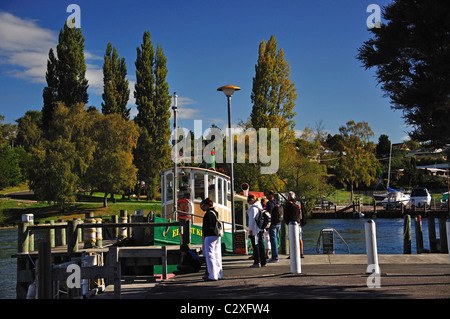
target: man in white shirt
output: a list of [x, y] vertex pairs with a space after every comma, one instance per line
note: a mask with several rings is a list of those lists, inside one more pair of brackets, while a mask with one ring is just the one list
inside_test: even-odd
[[254, 264], [250, 267], [257, 268], [266, 266], [266, 260], [264, 243], [263, 234], [262, 230], [258, 227], [255, 221], [255, 218], [262, 208], [261, 203], [255, 195], [248, 195], [247, 202], [249, 203], [250, 207], [247, 213], [249, 220], [249, 227], [248, 225], [249, 232], [249, 236], [253, 236], [255, 245], [253, 254], [254, 256]]

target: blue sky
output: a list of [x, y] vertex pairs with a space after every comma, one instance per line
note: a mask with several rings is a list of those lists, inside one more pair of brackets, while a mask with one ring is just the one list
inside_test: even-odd
[[89, 104], [101, 109], [102, 77], [103, 56], [108, 42], [116, 47], [119, 55], [126, 60], [131, 90], [129, 105], [135, 115], [134, 94], [136, 47], [140, 46], [144, 31], [150, 31], [154, 45], [160, 43], [168, 60], [168, 81], [171, 94], [177, 91], [180, 120], [179, 125], [193, 130], [194, 119], [202, 119], [204, 131], [213, 123], [221, 127], [227, 126], [226, 97], [216, 89], [228, 83], [242, 88], [232, 96], [232, 119], [234, 124], [247, 119], [251, 111], [250, 97], [259, 43], [274, 34], [291, 67], [291, 80], [295, 83], [298, 96], [295, 109], [296, 130], [302, 131], [307, 125], [314, 129], [319, 122], [329, 133], [334, 134], [349, 120], [368, 122], [375, 134], [374, 141], [382, 134], [387, 134], [394, 143], [404, 141], [408, 130], [399, 111], [392, 111], [374, 77], [374, 70], [364, 70], [355, 58], [358, 49], [369, 37], [366, 21], [370, 14], [366, 12], [368, 4], [387, 5], [388, 0], [321, 0], [313, 1], [293, 0], [265, 1], [245, 0], [220, 2], [211, 0], [85, 1], [50, 1], [0, 0], [0, 114], [5, 115], [5, 122], [13, 122], [28, 110], [40, 110], [42, 106], [42, 91], [46, 84], [45, 79], [46, 64], [49, 49], [56, 46], [59, 32], [70, 13], [65, 11], [71, 2], [80, 6], [81, 26], [85, 41], [85, 52], [89, 85]]

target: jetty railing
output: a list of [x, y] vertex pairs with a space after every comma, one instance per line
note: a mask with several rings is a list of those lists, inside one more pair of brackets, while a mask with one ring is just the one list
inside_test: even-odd
[[[54, 299], [55, 287], [55, 282], [65, 281], [66, 283], [74, 273], [68, 270], [68, 266], [73, 264], [79, 266], [78, 281], [85, 280], [105, 280], [106, 285], [114, 285], [114, 298], [121, 299], [121, 280], [122, 280], [120, 259], [127, 258], [142, 258], [153, 259], [155, 264], [162, 264], [162, 278], [167, 279], [168, 251], [167, 246], [155, 247], [150, 246], [132, 247], [123, 247], [113, 246], [109, 247], [106, 262], [100, 266], [81, 266], [81, 259], [64, 263], [62, 265], [52, 265], [51, 247], [49, 242], [43, 242], [39, 244], [39, 256], [36, 274], [36, 284], [37, 288], [35, 294], [36, 299]], [[68, 290], [68, 299], [78, 298], [82, 298], [81, 285], [77, 287], [71, 287]]]
[[[79, 219], [75, 219], [64, 222], [57, 222], [51, 221], [45, 224], [35, 225], [32, 215], [24, 215], [18, 229], [18, 253], [11, 257], [17, 258], [17, 277], [16, 294], [18, 299], [25, 299], [30, 292], [30, 286], [39, 282], [36, 294], [39, 298], [47, 298], [54, 297], [49, 291], [59, 291], [53, 285], [67, 279], [70, 274], [66, 272], [68, 265], [76, 263], [81, 266], [81, 262], [83, 254], [101, 255], [103, 266], [81, 267], [81, 279], [95, 280], [99, 278], [104, 278], [108, 284], [114, 284], [116, 298], [120, 298], [120, 287], [121, 273], [119, 259], [145, 258], [147, 263], [154, 265], [162, 265], [162, 275], [165, 280], [167, 276], [167, 263], [174, 264], [179, 262], [180, 254], [178, 246], [169, 248], [170, 253], [168, 258], [166, 246], [140, 246], [118, 247], [123, 239], [130, 238], [133, 232], [139, 233], [137, 228], [150, 228], [149, 235], [151, 243], [155, 227], [179, 227], [180, 239], [180, 245], [184, 243], [189, 244], [191, 240], [190, 221], [181, 220], [174, 222], [157, 223], [140, 221], [128, 222], [133, 216], [126, 217], [126, 211], [121, 211], [120, 218], [113, 216], [113, 222], [103, 223], [101, 219], [94, 219], [92, 213], [87, 214], [84, 223]], [[107, 229], [112, 230], [112, 241], [104, 241], [102, 237]], [[40, 248], [35, 250], [35, 235], [39, 233], [44, 238], [36, 245]], [[82, 295], [75, 289], [70, 289], [72, 299]], [[141, 215], [133, 220], [145, 220]], [[104, 261], [103, 255], [107, 257]]]
[[[163, 227], [169, 227], [178, 226], [180, 229], [180, 237], [181, 243], [190, 244], [190, 220], [182, 220], [175, 222], [158, 223], [148, 222], [92, 223], [84, 223], [79, 219], [69, 220], [65, 222], [56, 223], [52, 220], [48, 224], [38, 225], [34, 225], [33, 219], [20, 223], [18, 229], [18, 253], [28, 253], [35, 250], [34, 243], [34, 231], [46, 231], [46, 239], [44, 240], [49, 242], [51, 248], [58, 246], [67, 246], [67, 253], [79, 252], [79, 244], [84, 238], [85, 244], [85, 248], [92, 248], [95, 241], [97, 247], [102, 247], [103, 237], [93, 238], [89, 238], [89, 232], [82, 233], [82, 230], [92, 230], [92, 233], [105, 233], [97, 231], [99, 229], [112, 228], [116, 228], [116, 239], [129, 237], [131, 229], [142, 227], [146, 228]], [[59, 232], [59, 236], [56, 236], [55, 232]], [[59, 238], [59, 242], [55, 241], [57, 237]], [[128, 232], [124, 231], [126, 228]]]

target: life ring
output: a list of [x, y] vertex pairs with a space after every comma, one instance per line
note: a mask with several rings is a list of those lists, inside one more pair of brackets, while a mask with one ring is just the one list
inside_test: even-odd
[[[189, 200], [189, 199], [184, 198], [182, 199], [178, 199], [177, 203], [177, 207], [178, 215], [177, 219], [190, 219], [193, 213], [193, 205]], [[181, 212], [179, 211], [185, 212], [189, 213], [187, 214], [179, 213]]]

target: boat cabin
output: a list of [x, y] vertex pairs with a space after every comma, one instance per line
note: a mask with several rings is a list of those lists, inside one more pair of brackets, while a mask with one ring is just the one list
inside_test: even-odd
[[[174, 186], [174, 169], [172, 168], [166, 170], [161, 173], [161, 193], [162, 213], [161, 217], [172, 220], [177, 220], [183, 218], [191, 219], [192, 224], [197, 225], [202, 225], [204, 213], [200, 208], [200, 203], [203, 199], [208, 197], [213, 201], [215, 209], [218, 211], [220, 220], [224, 222], [224, 230], [230, 233], [232, 228], [231, 207], [231, 190], [230, 177], [222, 173], [209, 169], [190, 167], [177, 167], [178, 174], [177, 199], [178, 207], [175, 213], [173, 208]], [[234, 194], [235, 200], [245, 201], [246, 197]], [[186, 211], [186, 214], [181, 213]]]

